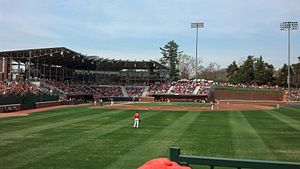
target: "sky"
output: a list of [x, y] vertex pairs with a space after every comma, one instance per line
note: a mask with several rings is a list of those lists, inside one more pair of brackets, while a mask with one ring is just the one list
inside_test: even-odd
[[[300, 0], [0, 0], [0, 51], [53, 47], [66, 47], [83, 54], [94, 55], [105, 58], [128, 60], [159, 60], [162, 56], [159, 48], [164, 46], [167, 42], [174, 40], [185, 54], [195, 57], [196, 29], [191, 29], [190, 24], [194, 22], [204, 22], [204, 28], [199, 29], [198, 40], [198, 59], [201, 59], [204, 66], [214, 62], [225, 68], [234, 61], [241, 63], [249, 55], [262, 56], [265, 61], [278, 68], [288, 61], [288, 31], [280, 31], [280, 22], [295, 21], [300, 23]], [[297, 63], [300, 55], [300, 30], [291, 32], [291, 63]]]

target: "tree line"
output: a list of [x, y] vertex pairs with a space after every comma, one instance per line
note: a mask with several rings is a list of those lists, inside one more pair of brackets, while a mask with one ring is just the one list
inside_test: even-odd
[[[222, 82], [228, 82], [234, 84], [243, 83], [241, 84], [268, 85], [277, 85], [283, 87], [287, 87], [287, 83], [288, 67], [286, 63], [280, 68], [276, 70], [273, 65], [264, 61], [262, 56], [257, 57], [250, 55], [244, 60], [239, 65], [235, 60], [226, 68], [221, 68], [221, 66], [216, 63], [212, 62], [205, 66], [201, 65], [202, 61], [201, 59], [198, 59], [198, 64], [196, 64], [196, 58], [186, 54], [179, 50], [179, 46], [176, 42], [172, 40], [162, 47], [160, 47], [161, 52], [162, 56], [159, 62], [164, 65], [170, 69], [169, 75], [171, 80], [176, 80], [184, 78], [189, 79], [195, 79], [193, 78], [212, 80]], [[291, 76], [291, 86], [298, 87], [300, 86], [300, 57], [298, 57], [298, 63], [292, 64], [290, 68]]]

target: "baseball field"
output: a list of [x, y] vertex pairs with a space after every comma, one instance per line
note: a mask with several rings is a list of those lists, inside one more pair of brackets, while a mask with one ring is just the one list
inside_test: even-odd
[[[277, 109], [253, 110], [245, 110], [241, 111], [235, 110], [210, 111], [206, 105], [189, 103], [172, 103], [172, 107], [181, 111], [152, 109], [151, 106], [158, 107], [158, 104], [143, 104], [135, 103], [132, 107], [140, 108], [147, 105], [147, 109], [139, 109], [141, 116], [140, 129], [132, 128], [134, 109], [123, 109], [112, 106], [96, 107], [89, 105], [74, 107], [69, 107], [35, 113], [25, 116], [0, 118], [0, 168], [7, 169], [15, 169], [19, 168], [30, 169], [91, 169], [95, 168], [126, 169], [136, 168], [151, 159], [161, 157], [169, 157], [169, 148], [173, 145], [180, 146], [182, 154], [217, 157], [300, 162], [300, 107], [290, 106]], [[181, 110], [180, 107], [198, 107], [204, 110]], [[171, 105], [159, 105], [164, 108]]]

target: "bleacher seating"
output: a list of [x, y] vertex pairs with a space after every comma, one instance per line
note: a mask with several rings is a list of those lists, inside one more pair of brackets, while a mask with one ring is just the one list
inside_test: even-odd
[[170, 85], [168, 84], [163, 83], [161, 84], [154, 84], [149, 86], [148, 94], [156, 94], [163, 93], [167, 93], [167, 92], [170, 87]]
[[35, 85], [33, 84], [21, 82], [0, 82], [0, 96], [8, 96], [12, 95], [19, 96], [23, 96], [31, 94], [39, 94], [40, 92], [39, 88]]
[[210, 86], [211, 84], [204, 80], [185, 80], [175, 81], [170, 84], [165, 83], [157, 84], [156, 83], [149, 86], [147, 91], [145, 91], [146, 87], [144, 86], [133, 86], [135, 85], [130, 86], [108, 85], [101, 85], [90, 82], [89, 83], [85, 82], [63, 82], [52, 80], [47, 80], [45, 86], [52, 90], [56, 90], [62, 92], [66, 94], [88, 94], [93, 95], [95, 99], [102, 97], [127, 97], [127, 93], [129, 97], [142, 97], [143, 92], [147, 92], [148, 95], [155, 94], [181, 94], [185, 95], [202, 94], [208, 94], [210, 90]]
[[126, 87], [127, 92], [129, 97], [138, 97], [142, 96], [143, 90], [144, 92], [144, 87], [138, 87], [133, 86], [129, 87]]
[[92, 86], [91, 89], [93, 90], [93, 94], [101, 97], [106, 96], [111, 96], [122, 97], [123, 95], [121, 88], [122, 87], [106, 87]]

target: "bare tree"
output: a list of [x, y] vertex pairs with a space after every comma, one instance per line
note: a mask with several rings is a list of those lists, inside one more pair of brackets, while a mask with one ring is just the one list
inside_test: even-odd
[[[214, 81], [222, 79], [221, 78], [221, 77], [220, 73], [222, 72], [220, 66], [221, 68], [221, 66], [214, 62], [210, 62], [212, 63], [209, 63], [209, 65], [201, 70], [200, 75], [201, 78], [210, 80], [214, 80]], [[223, 74], [222, 76], [224, 76]]]
[[[195, 57], [193, 57], [189, 55], [185, 54], [181, 54], [180, 56], [179, 54], [179, 69], [181, 77], [181, 78], [185, 78], [189, 79], [191, 78], [195, 78], [196, 72], [196, 61]], [[201, 66], [202, 61], [200, 60], [202, 59], [198, 59], [198, 72], [202, 70], [203, 68], [203, 66]]]

